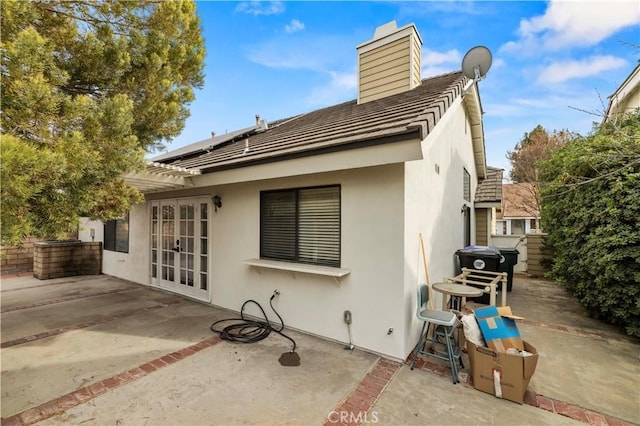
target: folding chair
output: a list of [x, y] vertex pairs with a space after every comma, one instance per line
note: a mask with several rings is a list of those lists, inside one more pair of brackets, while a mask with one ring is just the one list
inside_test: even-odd
[[[416, 315], [419, 320], [423, 322], [420, 338], [414, 350], [413, 358], [411, 366], [412, 371], [419, 354], [434, 357], [443, 360], [449, 361], [452, 372], [453, 384], [459, 383], [456, 363], [460, 358], [460, 348], [457, 341], [454, 336], [454, 332], [458, 321], [455, 313], [448, 311], [440, 311], [428, 309], [429, 292], [427, 284], [420, 284], [417, 290], [417, 308]], [[432, 323], [434, 327], [431, 338], [429, 335], [429, 330]], [[429, 348], [425, 347], [429, 342]]]

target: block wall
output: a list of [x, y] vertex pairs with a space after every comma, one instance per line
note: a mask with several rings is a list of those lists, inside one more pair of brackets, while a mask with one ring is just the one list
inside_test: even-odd
[[79, 275], [97, 275], [101, 273], [102, 257], [102, 242], [62, 241], [54, 241], [52, 242], [35, 242], [34, 249], [33, 271], [34, 277], [42, 280], [56, 278]]
[[2, 274], [12, 274], [33, 271], [34, 251], [34, 245], [38, 240], [33, 237], [28, 237], [22, 242], [20, 246], [6, 246], [0, 247], [0, 270]]

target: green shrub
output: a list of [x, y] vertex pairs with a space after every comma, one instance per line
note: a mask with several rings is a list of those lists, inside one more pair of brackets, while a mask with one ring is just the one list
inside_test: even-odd
[[551, 276], [562, 283], [596, 317], [624, 328], [629, 335], [640, 337], [640, 113], [636, 111], [617, 122], [598, 125], [588, 137], [577, 137], [555, 151], [551, 159], [541, 164], [542, 177], [545, 184], [542, 188], [542, 226], [548, 233], [547, 243], [554, 249], [555, 255]]

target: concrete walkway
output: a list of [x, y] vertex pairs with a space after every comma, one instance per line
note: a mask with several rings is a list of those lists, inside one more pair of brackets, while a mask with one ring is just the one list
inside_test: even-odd
[[344, 351], [343, 345], [288, 330], [287, 334], [296, 339], [301, 366], [285, 368], [278, 363], [279, 356], [290, 349], [290, 342], [276, 334], [249, 346], [222, 341], [208, 329], [213, 321], [236, 314], [108, 276], [87, 276], [41, 281], [28, 277], [2, 279], [1, 425], [66, 424], [172, 425], [177, 424], [290, 424], [301, 425], [378, 423], [388, 425], [423, 424], [611, 424], [640, 424], [640, 391], [637, 385], [640, 369], [638, 342], [585, 317], [566, 295], [548, 282], [517, 278], [508, 300], [514, 312], [527, 318], [520, 326], [522, 336], [536, 347], [541, 356], [527, 395], [527, 404], [520, 405], [477, 391], [468, 383], [469, 371], [461, 371], [462, 384], [452, 385], [448, 368], [421, 360], [417, 369], [358, 350]]

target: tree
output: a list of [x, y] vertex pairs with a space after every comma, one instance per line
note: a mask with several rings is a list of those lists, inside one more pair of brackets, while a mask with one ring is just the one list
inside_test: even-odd
[[558, 147], [563, 145], [572, 137], [571, 133], [565, 130], [561, 131], [554, 131], [550, 134], [541, 125], [537, 125], [531, 132], [525, 133], [523, 137], [516, 145], [514, 151], [507, 152], [507, 157], [510, 161], [512, 166], [510, 173], [510, 177], [513, 182], [518, 183], [527, 182], [532, 183], [539, 182], [538, 163], [543, 160], [549, 159], [553, 150]]
[[37, 1], [3, 0], [0, 4], [2, 23], [0, 30], [2, 113], [0, 120], [2, 159], [1, 171], [2, 243], [16, 243], [28, 234], [47, 239], [62, 235], [75, 227], [80, 214], [104, 220], [121, 216], [132, 204], [141, 200], [141, 194], [123, 182], [121, 175], [144, 167], [144, 153], [153, 151], [180, 133], [189, 114], [187, 106], [194, 98], [194, 89], [203, 85], [204, 44], [194, 2], [190, 0], [162, 1]]
[[573, 135], [567, 131], [554, 131], [550, 134], [541, 125], [537, 125], [531, 132], [525, 133], [523, 137], [516, 145], [514, 151], [508, 151], [507, 157], [511, 163], [510, 177], [513, 182], [519, 184], [518, 189], [521, 193], [520, 199], [522, 205], [514, 206], [527, 212], [532, 216], [538, 216], [540, 208], [540, 189], [539, 162], [550, 158], [553, 150], [564, 145]]
[[542, 223], [548, 233], [547, 242], [555, 251], [551, 275], [560, 282], [596, 316], [625, 328], [628, 334], [640, 337], [640, 111], [635, 111], [618, 122], [607, 122], [596, 126], [588, 137], [576, 137], [554, 152], [550, 160], [542, 163], [541, 178], [548, 183], [542, 187]]

